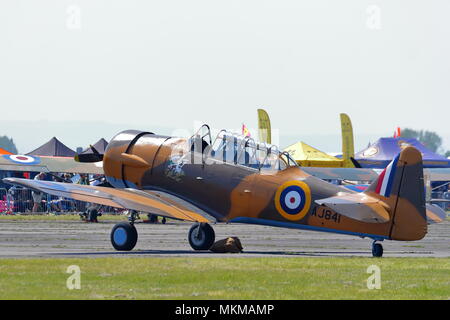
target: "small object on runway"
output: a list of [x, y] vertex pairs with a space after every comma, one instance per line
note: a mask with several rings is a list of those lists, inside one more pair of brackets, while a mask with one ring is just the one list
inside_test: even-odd
[[216, 241], [211, 247], [210, 250], [211, 251], [215, 253], [239, 253], [243, 252], [243, 248], [241, 243], [238, 237], [228, 237], [228, 238]]

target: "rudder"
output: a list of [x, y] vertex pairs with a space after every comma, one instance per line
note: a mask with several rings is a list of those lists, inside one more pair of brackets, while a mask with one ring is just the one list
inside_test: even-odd
[[395, 240], [419, 240], [423, 238], [427, 232], [427, 226], [424, 183], [422, 157], [420, 152], [415, 147], [407, 147], [398, 155], [394, 159], [379, 176], [378, 179], [364, 192], [383, 201], [389, 206], [390, 210], [391, 224], [390, 229], [389, 238]]

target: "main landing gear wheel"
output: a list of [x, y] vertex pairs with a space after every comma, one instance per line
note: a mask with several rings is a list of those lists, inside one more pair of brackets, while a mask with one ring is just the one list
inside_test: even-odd
[[115, 225], [111, 232], [111, 242], [113, 246], [116, 250], [123, 251], [129, 251], [133, 249], [137, 243], [138, 235], [137, 231], [134, 225], [126, 222], [122, 222]]
[[374, 241], [372, 245], [372, 253], [373, 257], [382, 257], [383, 255], [383, 248], [381, 244], [377, 243]]
[[207, 250], [214, 244], [215, 238], [215, 233], [213, 229], [209, 224], [205, 223], [196, 223], [189, 229], [188, 239], [191, 246], [194, 250]]

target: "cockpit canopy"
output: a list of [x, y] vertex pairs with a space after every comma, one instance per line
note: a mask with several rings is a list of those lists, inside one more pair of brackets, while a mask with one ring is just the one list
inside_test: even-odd
[[211, 134], [208, 125], [203, 125], [195, 135], [191, 137], [192, 147], [190, 150], [203, 153], [203, 158], [205, 162], [214, 162], [218, 161], [229, 164], [243, 166], [257, 170], [267, 170], [271, 171], [276, 170], [283, 170], [289, 167], [298, 166], [296, 162], [291, 157], [287, 152], [280, 152], [277, 146], [264, 143], [256, 142], [253, 138], [235, 133], [225, 130], [221, 130], [216, 137], [213, 144], [211, 141]]

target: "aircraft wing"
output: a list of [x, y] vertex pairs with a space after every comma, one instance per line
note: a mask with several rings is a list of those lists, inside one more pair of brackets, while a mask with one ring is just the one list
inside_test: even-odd
[[353, 168], [333, 168], [311, 167], [301, 167], [302, 170], [311, 175], [323, 180], [339, 180], [362, 181], [373, 181], [377, 179], [378, 175], [375, 171], [371, 169]]
[[98, 174], [103, 174], [103, 166], [102, 162], [92, 163], [84, 163], [76, 162], [73, 158], [65, 157], [49, 157], [39, 156], [17, 155], [0, 155], [0, 170], [11, 171], [45, 172], [77, 173]]
[[450, 181], [450, 168], [427, 168], [425, 169], [424, 170], [424, 176], [428, 177], [430, 181]]
[[427, 220], [428, 224], [431, 224], [443, 222], [446, 218], [447, 214], [443, 209], [436, 205], [430, 204], [426, 204], [426, 212]]
[[386, 205], [379, 200], [362, 193], [349, 193], [328, 198], [320, 199], [315, 201], [318, 205], [323, 205], [346, 217], [363, 222], [374, 223], [384, 223], [390, 221], [389, 213], [387, 210]]
[[[311, 175], [324, 180], [338, 180], [361, 181], [366, 181], [373, 182], [378, 176], [377, 172], [371, 169], [363, 168], [333, 168], [311, 167], [301, 167], [301, 169]], [[450, 181], [450, 168], [425, 168], [424, 171], [424, 175], [429, 177], [429, 180], [434, 181]]]
[[82, 185], [67, 183], [52, 182], [40, 180], [33, 180], [17, 178], [4, 178], [3, 182], [16, 185], [42, 192], [87, 202], [91, 202], [108, 206], [145, 212], [177, 219], [195, 222], [210, 222], [210, 220], [191, 210], [186, 206], [157, 191], [144, 191], [132, 189], [119, 189], [104, 187]]

